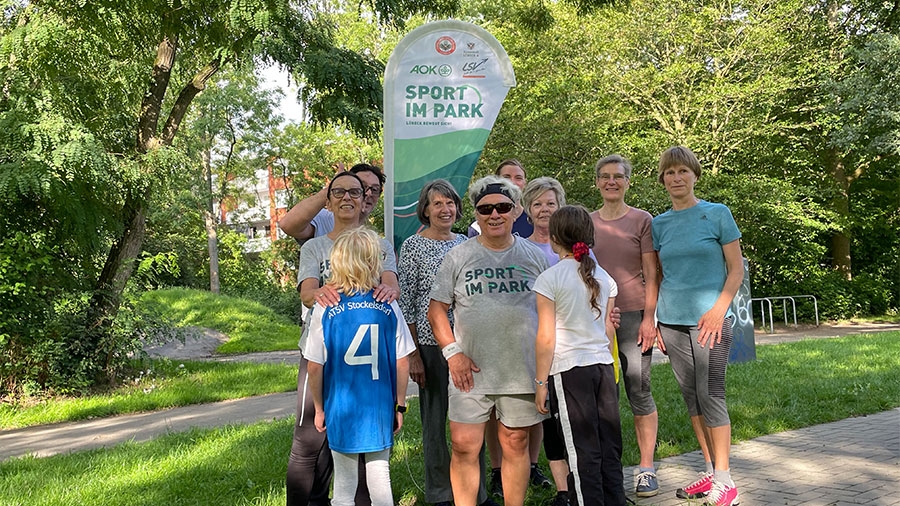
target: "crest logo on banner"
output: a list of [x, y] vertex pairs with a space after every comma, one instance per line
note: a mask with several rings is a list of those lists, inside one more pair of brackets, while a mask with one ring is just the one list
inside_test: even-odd
[[440, 177], [449, 180], [460, 195], [464, 196], [475, 166], [509, 89], [516, 85], [515, 76], [506, 51], [490, 33], [474, 24], [455, 20], [445, 20], [426, 24], [414, 30], [402, 39], [389, 59], [385, 72], [384, 97], [384, 160], [387, 183], [385, 194], [385, 231], [398, 252], [403, 241], [421, 228], [415, 213], [419, 191], [428, 182]]

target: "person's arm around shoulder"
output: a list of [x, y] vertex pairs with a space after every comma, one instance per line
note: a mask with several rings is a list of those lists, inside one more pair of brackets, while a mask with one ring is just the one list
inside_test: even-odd
[[547, 406], [549, 373], [551, 368], [556, 342], [556, 314], [555, 301], [540, 293], [536, 293], [536, 303], [538, 319], [538, 326], [535, 346], [536, 362], [536, 376], [534, 380], [536, 384], [535, 399], [535, 404], [537, 411], [544, 415], [550, 412]]
[[298, 240], [305, 240], [314, 237], [315, 233], [315, 229], [311, 224], [316, 215], [324, 208], [327, 202], [327, 185], [317, 193], [300, 201], [294, 206], [278, 221], [278, 225], [284, 233]]
[[324, 306], [332, 306], [337, 305], [340, 301], [340, 294], [333, 285], [327, 284], [321, 287], [317, 278], [306, 278], [300, 284], [300, 294], [301, 302], [306, 306], [311, 308], [317, 301]]
[[377, 301], [389, 303], [396, 301], [399, 297], [400, 293], [400, 284], [396, 273], [392, 271], [383, 271], [381, 277], [381, 282], [374, 290], [373, 295]]
[[374, 297], [380, 302], [392, 303], [398, 299], [400, 294], [400, 282], [397, 273], [397, 263], [393, 248], [389, 241], [382, 239], [382, 251], [384, 255], [383, 266], [383, 270], [381, 274], [381, 283], [374, 289]]

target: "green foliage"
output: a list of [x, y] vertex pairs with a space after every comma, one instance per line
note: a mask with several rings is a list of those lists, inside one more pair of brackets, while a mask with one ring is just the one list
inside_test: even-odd
[[164, 281], [180, 275], [180, 268], [178, 262], [178, 255], [174, 252], [151, 254], [144, 252], [139, 259], [135, 274], [132, 279], [133, 283], [145, 290], [157, 289], [170, 284]]
[[85, 325], [84, 316], [90, 293], [83, 293], [79, 296], [58, 296], [48, 301], [40, 314], [41, 320], [11, 328], [15, 333], [0, 335], [0, 370], [3, 380], [0, 384], [0, 397], [83, 394], [96, 386], [115, 385], [128, 369], [131, 357], [140, 353], [145, 337], [154, 334], [163, 324], [153, 313], [136, 311], [130, 301], [126, 301], [113, 323], [102, 332]]
[[[519, 85], [510, 91], [475, 175], [491, 172], [498, 160], [514, 156], [524, 162], [530, 178], [547, 175], [564, 182], [568, 200], [596, 209], [601, 201], [594, 184], [593, 163], [604, 155], [620, 152], [635, 165], [627, 202], [657, 215], [670, 207], [667, 196], [655, 179], [659, 152], [674, 144], [686, 144], [699, 155], [704, 173], [697, 186], [697, 197], [729, 204], [743, 233], [742, 247], [750, 262], [753, 294], [766, 295], [810, 293], [821, 297], [839, 292], [821, 313], [836, 319], [884, 307], [897, 308], [900, 277], [898, 214], [900, 207], [900, 151], [897, 147], [900, 115], [897, 80], [896, 34], [847, 30], [828, 24], [819, 6], [804, 2], [695, 3], [636, 0], [601, 8], [582, 16], [562, 3], [532, 4], [549, 10], [555, 21], [543, 32], [530, 32], [503, 6], [488, 7], [491, 29], [512, 57]], [[848, 233], [852, 239], [853, 277], [863, 276], [866, 282], [831, 282], [835, 261], [832, 237]], [[843, 28], [866, 24], [850, 15]], [[865, 293], [877, 302], [845, 300]]]
[[[154, 214], [153, 205], [166, 205], [195, 189], [181, 183], [197, 162], [190, 142], [172, 144], [193, 101], [220, 69], [247, 66], [254, 61], [278, 62], [301, 82], [315, 121], [324, 124], [332, 120], [371, 135], [380, 123], [382, 64], [373, 57], [336, 45], [328, 16], [318, 17], [317, 3], [258, 0], [170, 2], [166, 0], [94, 2], [87, 9], [83, 1], [53, 0], [45, 2], [5, 2], [0, 27], [0, 194], [0, 250], [14, 252], [0, 276], [0, 294], [16, 311], [2, 317], [0, 352], [18, 357], [22, 348], [44, 349], [36, 344], [48, 338], [47, 350], [70, 339], [85, 348], [79, 357], [94, 357], [101, 362], [83, 365], [85, 378], [105, 366], [99, 351], [120, 340], [106, 323], [116, 312], [123, 289], [141, 245], [145, 215], [150, 214], [153, 226], [163, 222], [165, 213]], [[144, 256], [138, 284], [156, 286], [177, 282], [195, 284], [203, 274], [193, 225], [179, 231], [152, 229], [153, 243]], [[371, 4], [381, 22], [390, 23], [415, 12], [432, 11], [447, 12], [456, 8], [455, 1], [390, 0]], [[61, 306], [90, 312], [95, 322], [43, 328], [56, 320]], [[258, 287], [262, 277], [234, 261], [229, 273], [238, 285]], [[246, 133], [254, 123], [274, 119], [262, 113], [246, 117], [230, 116], [233, 127]], [[247, 140], [247, 151], [258, 156], [264, 154], [265, 133]], [[51, 337], [56, 332], [76, 332], [81, 324], [93, 329], [87, 334]], [[67, 305], [92, 290], [91, 304]], [[183, 225], [187, 211], [171, 206]], [[210, 113], [205, 119], [219, 122], [223, 116]], [[165, 58], [167, 48], [173, 49], [171, 62]], [[239, 76], [231, 75], [228, 82], [237, 84]]]

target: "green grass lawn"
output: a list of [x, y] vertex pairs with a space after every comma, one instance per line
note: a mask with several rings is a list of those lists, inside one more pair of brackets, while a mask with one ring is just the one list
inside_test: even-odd
[[149, 360], [134, 363], [142, 369], [133, 377], [126, 380], [122, 386], [110, 392], [74, 398], [56, 398], [37, 401], [25, 400], [20, 404], [0, 403], [0, 429], [6, 429], [66, 421], [71, 421], [145, 411], [149, 411], [193, 404], [214, 402], [257, 395], [295, 390], [297, 381], [297, 366], [288, 364], [224, 363], [193, 361]]
[[211, 328], [228, 335], [230, 339], [216, 350], [221, 353], [240, 353], [296, 349], [300, 333], [300, 327], [287, 318], [256, 302], [240, 298], [214, 294], [208, 291], [179, 288], [172, 288], [145, 292], [138, 301], [138, 308], [151, 309], [179, 326], [191, 326]]
[[[22, 458], [0, 463], [0, 505], [61, 505], [80, 504], [103, 505], [284, 505], [284, 478], [291, 439], [292, 419], [277, 422], [194, 431], [166, 436], [150, 442], [40, 459]], [[900, 405], [900, 331], [758, 347], [758, 361], [729, 366], [728, 392], [734, 442], [776, 432], [887, 410]], [[653, 387], [660, 414], [658, 459], [696, 449], [697, 445], [669, 365], [663, 364], [653, 367]], [[391, 462], [391, 474], [396, 500], [403, 505], [422, 504], [423, 462], [417, 404], [413, 399], [406, 425], [396, 443]], [[621, 404], [624, 445], [623, 465], [636, 464], [637, 452], [630, 415], [624, 397]], [[528, 506], [541, 506], [553, 491], [529, 492]]]

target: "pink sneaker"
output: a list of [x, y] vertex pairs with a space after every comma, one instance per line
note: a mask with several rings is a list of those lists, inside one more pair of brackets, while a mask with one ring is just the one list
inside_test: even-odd
[[704, 497], [709, 493], [712, 488], [713, 473], [700, 472], [698, 479], [685, 487], [676, 490], [676, 497], [683, 499], [695, 499]]
[[736, 487], [730, 487], [722, 483], [714, 481], [712, 488], [706, 498], [706, 504], [713, 506], [737, 506], [739, 503], [739, 495]]

